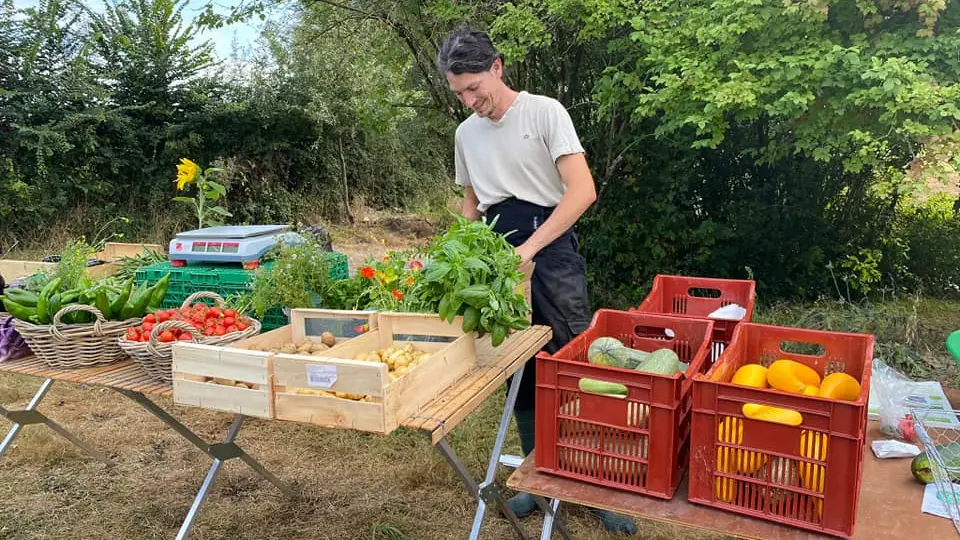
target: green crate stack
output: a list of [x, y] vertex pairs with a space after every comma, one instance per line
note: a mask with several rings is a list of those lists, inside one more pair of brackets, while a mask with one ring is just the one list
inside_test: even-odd
[[[224, 264], [196, 263], [181, 267], [174, 267], [168, 261], [143, 267], [136, 272], [136, 282], [151, 285], [168, 273], [171, 274], [167, 295], [161, 306], [162, 309], [179, 308], [187, 297], [198, 291], [211, 291], [224, 298], [247, 291], [255, 271], [242, 269], [236, 264]], [[327, 256], [331, 258], [331, 277], [337, 280], [349, 278], [348, 258], [345, 254], [337, 252], [329, 252]], [[288, 320], [280, 308], [273, 308], [266, 313], [262, 322], [262, 331], [268, 331], [288, 324]], [[271, 267], [274, 261], [266, 261], [260, 265], [265, 268]]]

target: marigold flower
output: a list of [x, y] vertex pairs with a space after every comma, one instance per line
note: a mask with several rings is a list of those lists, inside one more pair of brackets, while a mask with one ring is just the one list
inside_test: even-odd
[[399, 301], [402, 301], [404, 297], [403, 293], [396, 289], [395, 288], [392, 292], [393, 296]]
[[369, 279], [373, 279], [375, 275], [375, 270], [370, 266], [366, 266], [360, 269], [360, 273], [363, 278]]

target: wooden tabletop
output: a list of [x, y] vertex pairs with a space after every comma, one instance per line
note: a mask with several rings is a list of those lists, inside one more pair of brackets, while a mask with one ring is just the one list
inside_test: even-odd
[[444, 392], [442, 396], [425, 406], [420, 412], [400, 424], [406, 428], [428, 432], [434, 445], [436, 444], [482, 404], [495, 391], [528, 360], [534, 357], [552, 338], [552, 328], [545, 326], [534, 325], [525, 330], [513, 334], [498, 347], [493, 347], [489, 336], [477, 340], [478, 367]]
[[[687, 502], [687, 476], [671, 501], [631, 494], [535, 471], [532, 453], [508, 479], [507, 486], [513, 489], [585, 506], [610, 510], [638, 517], [741, 538], [761, 540], [820, 540], [832, 537]], [[870, 421], [862, 471], [861, 495], [854, 535], [855, 540], [872, 540], [945, 539], [958, 537], [950, 519], [920, 513], [924, 488], [911, 476], [909, 459], [877, 459], [869, 446], [872, 439], [885, 438], [880, 432], [878, 422]]]
[[82, 368], [69, 369], [52, 367], [35, 356], [29, 356], [16, 360], [0, 362], [0, 371], [45, 378], [49, 378], [60, 381], [103, 386], [133, 391], [145, 394], [164, 396], [171, 396], [173, 392], [171, 385], [148, 376], [133, 360], [127, 360], [107, 365]]

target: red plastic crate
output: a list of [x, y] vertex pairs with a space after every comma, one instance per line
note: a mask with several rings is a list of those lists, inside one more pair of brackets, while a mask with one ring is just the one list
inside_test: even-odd
[[[602, 309], [594, 314], [591, 327], [551, 356], [544, 352], [537, 354], [535, 466], [537, 470], [617, 489], [669, 499], [673, 496], [688, 465], [692, 375], [706, 371], [710, 364], [708, 360], [713, 322], [660, 315]], [[619, 368], [590, 364], [587, 360], [588, 347], [597, 337], [616, 337], [629, 347], [650, 352], [664, 347], [674, 350], [682, 362], [690, 363], [687, 373], [665, 376]], [[623, 398], [584, 392], [577, 386], [582, 377], [624, 384], [629, 394]], [[665, 331], [672, 330], [673, 338]]]
[[[666, 314], [689, 317], [704, 318], [717, 309], [733, 303], [746, 308], [746, 313], [742, 321], [750, 321], [754, 310], [755, 298], [755, 282], [751, 280], [739, 280], [669, 275], [656, 275], [651, 291], [640, 305], [634, 310], [642, 312]], [[741, 321], [715, 318], [710, 320], [714, 321], [712, 352], [712, 360], [716, 360], [731, 340], [735, 329]]]
[[[743, 323], [736, 328], [731, 344], [705, 375], [694, 376], [689, 501], [834, 536], [849, 537], [853, 535], [859, 499], [874, 339], [872, 335], [829, 332]], [[781, 358], [798, 361], [814, 369], [822, 377], [834, 372], [845, 372], [860, 382], [861, 390], [857, 401], [842, 401], [737, 385], [728, 382], [742, 365], [757, 363], [766, 366]], [[802, 416], [802, 424], [793, 426], [747, 418], [741, 411], [746, 402], [797, 410]], [[785, 346], [790, 351], [801, 349], [805, 354], [784, 351]]]

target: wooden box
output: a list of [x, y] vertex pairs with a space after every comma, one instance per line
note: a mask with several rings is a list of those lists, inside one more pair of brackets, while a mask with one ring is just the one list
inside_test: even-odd
[[376, 327], [376, 316], [369, 312], [318, 310], [293, 310], [291, 316], [292, 324], [225, 346], [217, 346], [178, 342], [173, 346], [173, 377], [174, 403], [262, 418], [274, 418], [274, 397], [272, 387], [273, 356], [286, 344], [320, 343], [326, 338], [333, 338], [333, 347]]
[[[477, 366], [475, 334], [461, 331], [462, 319], [458, 317], [452, 324], [444, 322], [436, 315], [405, 313], [378, 313], [376, 320], [376, 328], [362, 335], [339, 344], [319, 357], [311, 357], [277, 354], [273, 359], [274, 414], [277, 419], [386, 434], [395, 430], [402, 421], [414, 415], [424, 406], [435, 399], [446, 389]], [[392, 364], [360, 359], [373, 351], [385, 351], [384, 356], [395, 360]], [[417, 357], [403, 351], [408, 347], [423, 353], [411, 368], [406, 362]]]

